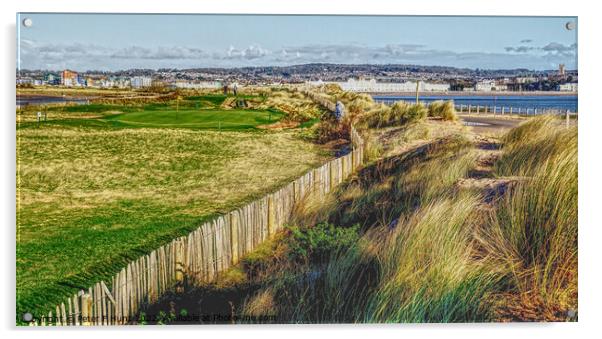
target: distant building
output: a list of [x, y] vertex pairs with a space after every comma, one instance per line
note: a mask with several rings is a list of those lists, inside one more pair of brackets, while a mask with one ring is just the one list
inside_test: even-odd
[[102, 87], [102, 79], [95, 78], [91, 77], [86, 77], [85, 80], [86, 86], [89, 87], [99, 88]]
[[450, 90], [450, 85], [448, 84], [429, 83], [427, 82], [420, 82], [419, 90], [421, 91], [428, 92], [446, 92]]
[[[367, 80], [359, 79], [349, 79], [345, 82], [336, 82], [343, 90], [353, 92], [389, 93], [404, 92], [416, 92], [416, 82], [410, 82], [412, 81], [398, 83], [378, 82], [374, 79]], [[422, 92], [446, 92], [450, 90], [450, 84], [444, 84], [430, 83], [421, 81], [418, 86], [418, 90]], [[318, 86], [324, 83], [320, 81], [307, 83], [310, 85]]]
[[137, 76], [138, 77], [133, 77], [130, 79], [130, 83], [132, 88], [139, 88], [150, 87], [152, 84], [152, 79], [151, 77]]
[[218, 81], [193, 81], [177, 80], [173, 83], [173, 87], [177, 88], [194, 89], [214, 89], [221, 88], [222, 86], [222, 82]]
[[32, 78], [28, 77], [23, 77], [21, 78], [17, 78], [16, 80], [16, 84], [19, 85], [32, 85], [34, 84], [34, 80]]
[[507, 85], [502, 83], [498, 84], [495, 80], [484, 80], [477, 82], [474, 87], [474, 90], [480, 92], [502, 91], [506, 91], [508, 87]]
[[114, 78], [107, 80], [106, 81], [103, 87], [107, 87], [107, 88], [111, 87], [124, 88], [131, 87], [131, 83], [130, 80], [131, 79], [118, 77], [119, 78]]
[[565, 65], [563, 64], [559, 64], [559, 75], [561, 76], [565, 76]]
[[578, 90], [578, 84], [576, 83], [566, 83], [558, 86], [558, 90], [564, 92], [577, 92]]
[[60, 76], [56, 75], [57, 74], [47, 73], [44, 78], [44, 82], [49, 85], [56, 85], [60, 84], [61, 80]]
[[528, 77], [517, 77], [514, 79], [515, 83], [520, 84], [525, 84], [537, 82], [538, 79], [534, 77], [530, 76]]
[[67, 70], [65, 70], [60, 73], [60, 84], [64, 86], [70, 87], [79, 85], [78, 77], [78, 73], [73, 71]]

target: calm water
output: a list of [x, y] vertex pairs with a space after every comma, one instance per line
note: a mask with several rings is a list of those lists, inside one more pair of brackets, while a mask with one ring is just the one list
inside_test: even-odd
[[86, 103], [88, 100], [84, 98], [72, 98], [49, 96], [22, 96], [18, 95], [16, 98], [16, 104], [17, 108], [24, 106], [31, 105], [53, 104], [56, 103], [65, 103], [69, 102], [78, 103]]
[[[578, 103], [577, 95], [571, 96], [537, 95], [538, 96], [518, 95], [482, 96], [464, 95], [456, 95], [452, 96], [440, 95], [420, 95], [419, 100], [427, 103], [438, 100], [453, 100], [456, 105], [461, 105], [499, 106], [527, 109], [555, 109], [563, 111], [569, 110], [577, 113]], [[382, 100], [387, 101], [415, 101], [415, 96], [373, 95], [373, 98], [378, 101]]]

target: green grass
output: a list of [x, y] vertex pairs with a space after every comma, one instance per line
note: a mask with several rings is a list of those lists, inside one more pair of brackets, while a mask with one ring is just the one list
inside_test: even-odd
[[128, 125], [150, 127], [181, 127], [201, 129], [252, 129], [259, 125], [274, 123], [284, 116], [282, 113], [263, 110], [240, 110], [236, 109], [228, 110], [220, 110], [216, 109], [208, 110], [182, 110], [178, 111], [172, 110], [151, 111], [133, 112], [116, 115], [105, 118], [109, 123], [114, 121]]
[[[254, 125], [268, 123], [269, 111], [227, 110], [179, 111], [177, 120], [172, 105], [156, 104], [152, 106], [127, 107], [128, 113], [114, 113], [115, 110], [124, 111], [123, 107], [93, 104], [80, 106], [50, 113], [49, 121], [38, 126], [28, 116], [20, 116], [17, 132], [17, 314], [47, 312], [65, 297], [102, 279], [107, 279], [131, 260], [197, 227], [201, 221], [218, 213], [223, 213], [279, 187], [325, 161], [330, 156], [317, 146], [303, 140], [296, 131], [272, 132], [257, 130], [249, 134]], [[219, 121], [234, 123], [238, 130], [215, 130]], [[279, 112], [271, 112], [273, 120], [282, 116]]]
[[227, 95], [217, 94], [209, 94], [207, 95], [202, 95], [188, 96], [183, 99], [185, 99], [189, 101], [201, 102], [205, 102], [210, 104], [216, 107], [220, 106], [225, 100], [228, 96]]
[[[195, 101], [183, 101], [176, 103], [176, 101], [138, 105], [119, 105], [94, 103], [82, 105], [72, 105], [49, 107], [48, 112], [48, 121], [42, 123], [40, 127], [51, 126], [67, 126], [109, 128], [178, 128], [201, 129], [236, 130], [254, 130], [257, 126], [275, 123], [284, 117], [285, 113], [273, 108], [259, 109], [225, 109], [209, 107], [196, 108]], [[18, 128], [24, 128], [38, 127], [35, 110], [21, 113]]]

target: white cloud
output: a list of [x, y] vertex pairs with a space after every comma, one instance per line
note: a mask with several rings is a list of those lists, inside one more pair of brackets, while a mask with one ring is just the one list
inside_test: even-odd
[[225, 50], [215, 50], [211, 51], [191, 46], [166, 46], [154, 47], [132, 46], [125, 48], [117, 48], [80, 43], [66, 44], [39, 43], [29, 40], [21, 40], [21, 67], [30, 69], [43, 68], [59, 69], [64, 68], [72, 68], [80, 70], [95, 69], [159, 68], [224, 67], [283, 65], [324, 62], [329, 63], [363, 63], [437, 65], [476, 68], [522, 68], [543, 69], [554, 63], [565, 63], [569, 67], [575, 67], [576, 44], [568, 45], [552, 42], [541, 47], [523, 45], [506, 47], [500, 53], [468, 52], [457, 52], [448, 50], [434, 49], [418, 44], [390, 44], [379, 46], [371, 46], [355, 44], [312, 44], [296, 46], [286, 46], [273, 50], [267, 49], [257, 44], [252, 44], [245, 47], [231, 46]]

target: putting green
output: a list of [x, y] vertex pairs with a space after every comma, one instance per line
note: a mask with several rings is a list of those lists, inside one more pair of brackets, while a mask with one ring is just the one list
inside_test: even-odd
[[134, 126], [147, 127], [173, 127], [196, 128], [216, 129], [220, 128], [225, 129], [247, 129], [254, 128], [259, 125], [274, 123], [282, 118], [284, 114], [276, 111], [260, 110], [181, 110], [145, 111], [124, 113], [104, 118], [110, 121], [114, 121]]

